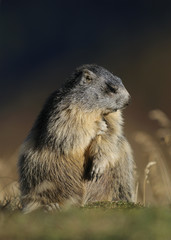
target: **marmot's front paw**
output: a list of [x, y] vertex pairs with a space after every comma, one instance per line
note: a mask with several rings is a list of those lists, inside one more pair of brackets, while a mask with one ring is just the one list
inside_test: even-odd
[[105, 133], [106, 132], [108, 128], [106, 122], [102, 120], [103, 121], [99, 121], [98, 124], [98, 130], [97, 135], [101, 135]]
[[91, 178], [91, 179], [95, 179], [97, 181], [103, 174], [106, 168], [106, 164], [107, 165], [105, 161], [98, 160], [94, 160], [96, 161], [93, 161], [93, 164], [92, 169], [90, 174]]
[[46, 205], [45, 206], [45, 212], [49, 212], [60, 211], [60, 208], [58, 203], [51, 203]]

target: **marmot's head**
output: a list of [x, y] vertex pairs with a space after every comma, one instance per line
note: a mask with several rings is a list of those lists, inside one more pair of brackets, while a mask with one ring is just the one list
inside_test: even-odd
[[121, 79], [111, 73], [107, 70], [102, 67], [95, 65], [84, 65], [75, 70], [71, 78], [64, 86], [64, 91], [68, 92], [68, 94], [72, 97], [71, 101], [75, 103], [81, 103], [81, 106], [88, 110], [92, 110], [101, 109], [104, 113], [116, 111], [123, 108], [128, 105], [130, 98], [129, 94], [122, 83]]

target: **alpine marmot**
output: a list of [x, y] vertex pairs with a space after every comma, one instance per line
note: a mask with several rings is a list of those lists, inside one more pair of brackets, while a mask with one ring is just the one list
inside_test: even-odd
[[134, 201], [134, 164], [131, 149], [123, 134], [122, 127], [123, 123], [121, 113], [123, 108], [129, 104], [130, 96], [122, 83], [121, 79], [115, 76], [104, 68], [97, 65], [92, 64], [90, 65], [84, 65], [76, 69], [69, 79], [62, 88], [54, 92], [48, 99], [45, 104], [27, 138], [22, 145], [18, 164], [19, 170], [19, 179], [23, 212], [29, 212], [41, 207], [48, 209], [60, 208], [68, 204], [83, 205], [90, 202], [101, 201], [113, 201], [117, 200], [130, 201]]

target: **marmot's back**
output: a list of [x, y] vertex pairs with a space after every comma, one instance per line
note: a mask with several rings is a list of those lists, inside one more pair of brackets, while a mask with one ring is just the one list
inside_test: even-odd
[[28, 136], [22, 146], [19, 162], [20, 185], [22, 196], [22, 202], [24, 211], [29, 212], [41, 206], [58, 208], [66, 203], [83, 204], [89, 201], [118, 200], [121, 199], [131, 201], [133, 200], [133, 162], [130, 148], [122, 133], [122, 124], [121, 109], [125, 107], [129, 101], [129, 95], [123, 85], [121, 80], [103, 68], [95, 65], [84, 65], [76, 70], [67, 83], [60, 90], [53, 93], [45, 104]]

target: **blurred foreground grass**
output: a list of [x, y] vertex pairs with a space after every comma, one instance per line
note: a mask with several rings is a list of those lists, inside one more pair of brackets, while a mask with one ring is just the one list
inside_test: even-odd
[[52, 214], [48, 214], [40, 211], [31, 213], [33, 214], [24, 215], [18, 212], [8, 212], [0, 211], [0, 240], [33, 239], [49, 240], [54, 239], [75, 239], [73, 240], [82, 239], [104, 239], [127, 240], [171, 240], [171, 208], [144, 208], [140, 205], [130, 204], [120, 202], [118, 203], [102, 203], [92, 204], [84, 208], [78, 209], [71, 209], [61, 212], [57, 212]]

